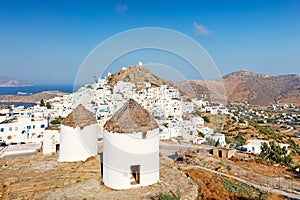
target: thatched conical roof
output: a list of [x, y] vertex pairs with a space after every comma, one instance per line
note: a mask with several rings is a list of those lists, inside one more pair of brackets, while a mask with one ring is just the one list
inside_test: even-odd
[[95, 116], [88, 110], [82, 105], [80, 104], [65, 118], [62, 122], [63, 125], [75, 128], [78, 127], [83, 128], [90, 125], [97, 123]]
[[148, 111], [140, 106], [135, 100], [131, 99], [130, 99], [110, 118], [112, 119], [108, 120], [104, 126], [104, 129], [110, 132], [120, 133], [124, 134], [141, 132], [145, 135], [147, 131], [152, 130], [158, 128], [158, 124], [157, 123], [151, 116]]

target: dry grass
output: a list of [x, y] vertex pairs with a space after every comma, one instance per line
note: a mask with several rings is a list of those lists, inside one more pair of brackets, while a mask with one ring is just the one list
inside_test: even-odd
[[62, 122], [63, 125], [75, 128], [78, 127], [83, 128], [90, 125], [98, 123], [97, 122], [95, 116], [82, 105], [80, 104], [65, 118]]
[[[293, 173], [287, 170], [287, 168], [279, 166], [271, 165], [273, 164], [268, 164], [252, 161], [235, 161], [235, 165], [240, 167], [246, 170], [251, 171], [257, 174], [260, 174], [265, 176], [274, 178], [281, 177], [294, 177]], [[296, 182], [296, 179], [295, 180]]]
[[282, 200], [286, 199], [277, 193], [272, 193], [274, 194], [270, 194], [264, 199], [267, 200]]
[[136, 133], [141, 132], [145, 134], [147, 131], [152, 130], [158, 128], [158, 124], [157, 123], [151, 116], [148, 111], [140, 106], [137, 102], [132, 99], [130, 99], [110, 118], [112, 119], [108, 120], [104, 126], [104, 129], [110, 132], [121, 133]]
[[259, 191], [251, 187], [228, 178], [224, 178], [219, 176], [200, 169], [192, 169], [185, 172], [197, 183], [199, 188], [198, 191], [198, 199], [205, 199], [209, 200], [216, 199], [254, 199], [258, 198], [263, 194]]

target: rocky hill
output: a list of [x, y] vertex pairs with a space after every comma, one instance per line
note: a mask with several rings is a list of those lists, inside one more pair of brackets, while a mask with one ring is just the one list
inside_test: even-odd
[[23, 81], [7, 77], [1, 76], [0, 77], [0, 87], [12, 87], [27, 86], [32, 86], [32, 84], [27, 83]]
[[146, 68], [142, 66], [136, 65], [138, 66], [132, 66], [126, 69], [121, 70], [113, 74], [108, 77], [108, 84], [113, 86], [119, 81], [130, 82], [136, 85], [140, 85], [140, 84], [148, 82], [155, 86], [164, 85], [172, 85], [172, 82], [168, 81], [153, 74]]
[[59, 96], [61, 96], [67, 93], [56, 91], [45, 91], [43, 92], [42, 92], [27, 96], [23, 96], [9, 95], [0, 95], [0, 102], [17, 102], [30, 103], [34, 103], [38, 102], [42, 99], [46, 100]]
[[[196, 97], [201, 97], [202, 93], [209, 95], [208, 85], [211, 88], [217, 88], [221, 86], [222, 82], [224, 83], [225, 90], [228, 102], [235, 102], [233, 101], [243, 102], [247, 101], [252, 104], [257, 105], [266, 105], [272, 103], [294, 103], [300, 105], [300, 76], [295, 74], [289, 74], [285, 75], [275, 76], [264, 74], [259, 74], [244, 70], [231, 73], [225, 76], [221, 79], [208, 81], [196, 80], [189, 80], [176, 84], [181, 90], [190, 95]], [[213, 94], [217, 92], [213, 90]]]

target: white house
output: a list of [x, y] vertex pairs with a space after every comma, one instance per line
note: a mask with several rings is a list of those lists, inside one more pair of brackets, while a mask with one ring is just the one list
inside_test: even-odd
[[225, 135], [220, 133], [215, 133], [209, 136], [207, 136], [207, 137], [212, 139], [216, 141], [219, 141], [220, 145], [224, 147], [225, 145], [226, 147]]
[[54, 153], [58, 150], [58, 146], [60, 142], [60, 140], [59, 127], [54, 126], [47, 128], [45, 131], [43, 139], [43, 147], [42, 145], [43, 151], [43, 155], [48, 155]]
[[[247, 144], [242, 146], [245, 148], [247, 148], [247, 151], [255, 154], [260, 154], [261, 152], [261, 147], [263, 143], [267, 143], [269, 146], [269, 141], [265, 140], [261, 140], [256, 139], [252, 140], [249, 140], [245, 143]], [[278, 143], [280, 144], [276, 144], [280, 146], [280, 148], [286, 147], [286, 149], [289, 145], [290, 144], [286, 144]]]
[[202, 117], [198, 116], [194, 117], [192, 117], [191, 120], [192, 124], [196, 127], [203, 127], [204, 125], [204, 119]]
[[47, 126], [47, 120], [45, 119], [26, 117], [12, 117], [0, 123], [0, 140], [1, 142], [5, 142], [6, 144], [17, 143], [37, 143], [41, 142], [43, 137], [44, 131]]
[[156, 122], [145, 109], [144, 109], [136, 102], [132, 99], [129, 99], [107, 122], [104, 127], [103, 140], [103, 181], [105, 185], [113, 189], [128, 189], [134, 187], [151, 185], [159, 181], [159, 141], [158, 126]]
[[202, 144], [207, 140], [204, 138], [200, 137], [196, 137], [193, 139], [193, 143], [196, 144]]

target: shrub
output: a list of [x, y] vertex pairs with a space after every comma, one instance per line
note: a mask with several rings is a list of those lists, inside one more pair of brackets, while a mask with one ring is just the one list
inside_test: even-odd
[[53, 125], [61, 124], [62, 123], [58, 120], [52, 120], [50, 123]]
[[174, 195], [167, 193], [161, 193], [157, 196], [158, 200], [179, 200], [181, 199], [181, 195], [179, 190], [177, 190], [175, 195]]
[[205, 122], [210, 123], [210, 119], [206, 116], [203, 117], [203, 118]]

